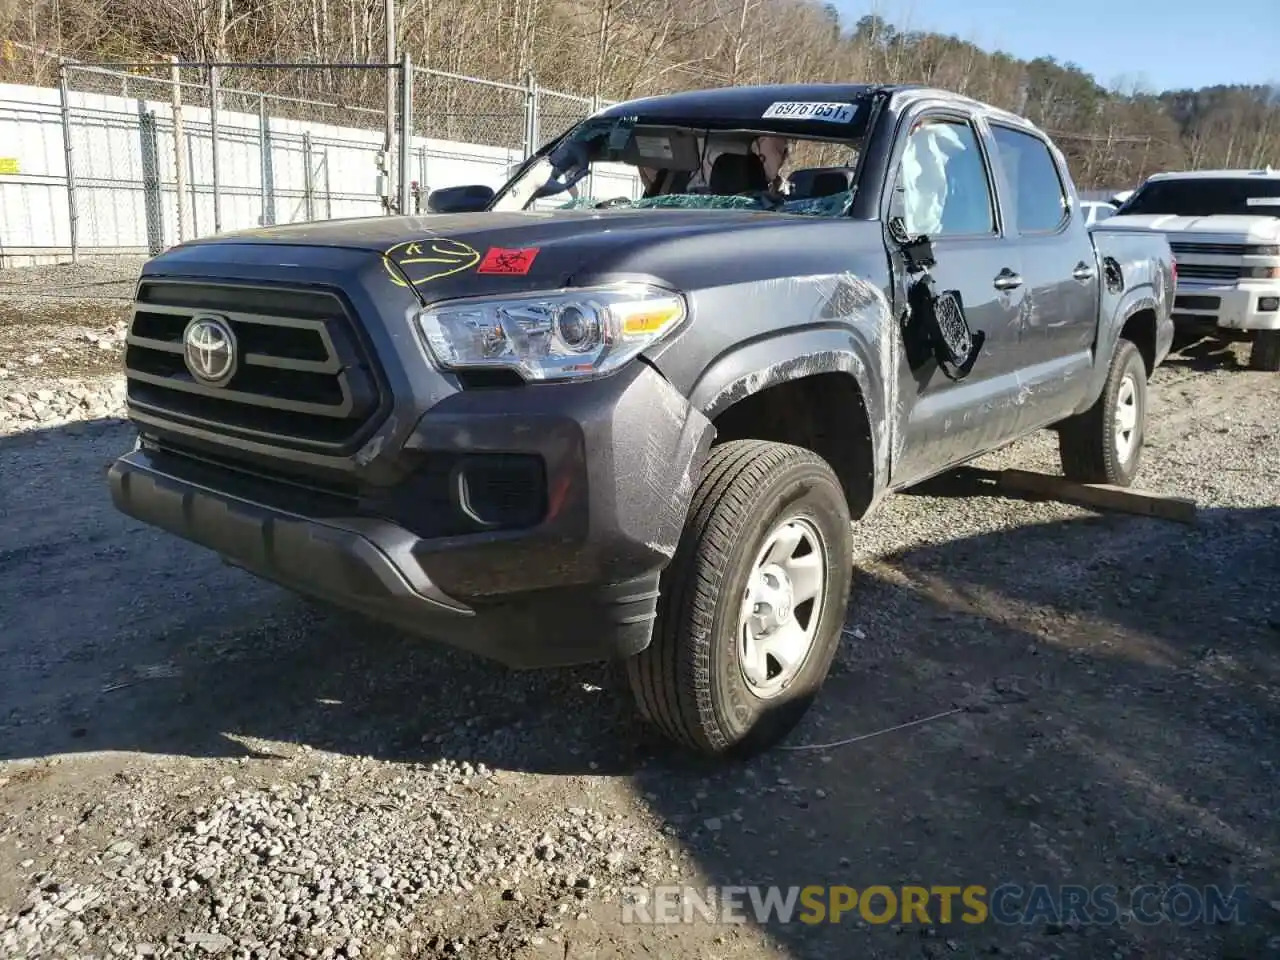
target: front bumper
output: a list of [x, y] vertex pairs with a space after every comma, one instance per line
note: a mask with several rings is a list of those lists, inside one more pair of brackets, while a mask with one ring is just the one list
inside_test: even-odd
[[[285, 587], [429, 638], [442, 641], [514, 667], [559, 666], [626, 657], [648, 646], [656, 610], [659, 575], [674, 552], [714, 428], [642, 360], [616, 375], [595, 382], [462, 391], [444, 399], [423, 415], [398, 451], [378, 451], [377, 457], [394, 459], [403, 478], [394, 488], [368, 489], [349, 501], [311, 494], [288, 482], [145, 442], [113, 464], [108, 474], [113, 502], [126, 514], [217, 552], [233, 564]], [[520, 527], [459, 534], [430, 515], [449, 506], [419, 495], [413, 484], [440, 458], [472, 455], [537, 457], [545, 474], [546, 501], [536, 521]]]
[[1225, 329], [1240, 330], [1280, 330], [1280, 308], [1267, 310], [1262, 309], [1267, 299], [1280, 300], [1280, 285], [1264, 283], [1217, 286], [1210, 284], [1194, 284], [1183, 282], [1178, 285], [1173, 311], [1174, 321], [1180, 326], [1210, 325]]

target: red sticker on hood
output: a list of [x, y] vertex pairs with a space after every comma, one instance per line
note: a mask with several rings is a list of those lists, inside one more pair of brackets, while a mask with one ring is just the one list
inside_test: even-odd
[[476, 271], [480, 274], [527, 275], [540, 248], [528, 248], [512, 249], [493, 247], [488, 250]]

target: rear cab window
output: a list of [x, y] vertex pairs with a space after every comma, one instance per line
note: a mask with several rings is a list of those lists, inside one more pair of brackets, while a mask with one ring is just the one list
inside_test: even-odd
[[1053, 233], [1065, 226], [1070, 216], [1070, 204], [1064, 183], [1056, 162], [1047, 144], [1038, 136], [991, 121], [990, 127], [996, 146], [996, 153], [1007, 183], [1014, 194], [1014, 208], [1019, 234]]

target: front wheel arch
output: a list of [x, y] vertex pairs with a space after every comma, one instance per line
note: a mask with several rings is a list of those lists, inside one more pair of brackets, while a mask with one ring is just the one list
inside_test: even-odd
[[839, 479], [853, 518], [861, 518], [870, 508], [877, 494], [876, 437], [863, 393], [852, 375], [828, 371], [783, 381], [753, 392], [720, 411], [712, 422], [716, 431], [713, 446], [744, 440], [759, 440], [787, 444], [812, 451], [828, 463]]
[[[794, 329], [741, 345], [721, 355], [703, 371], [688, 393], [690, 404], [714, 422], [718, 442], [737, 439], [761, 439], [792, 444], [814, 450], [831, 464], [844, 485], [854, 517], [861, 516], [888, 486], [891, 447], [898, 429], [896, 394], [897, 342], [865, 339], [861, 327], [828, 325]], [[877, 336], [889, 336], [878, 323]]]

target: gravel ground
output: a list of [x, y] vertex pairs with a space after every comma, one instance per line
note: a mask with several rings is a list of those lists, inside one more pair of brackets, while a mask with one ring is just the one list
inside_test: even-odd
[[[141, 258], [104, 258], [87, 260], [79, 264], [0, 270], [0, 393], [50, 387], [49, 381], [111, 375], [119, 368], [119, 348], [124, 338], [130, 304]], [[0, 429], [7, 425], [0, 419]]]
[[[800, 957], [1265, 958], [1280, 955], [1276, 745], [1279, 729], [1280, 377], [1240, 370], [1244, 347], [1177, 354], [1155, 379], [1144, 487], [1197, 498], [1203, 515], [1194, 527], [998, 496], [981, 468], [1057, 469], [1052, 437], [1038, 436], [887, 504], [856, 531], [857, 577], [842, 651], [825, 692], [791, 746], [815, 745], [947, 715], [828, 750], [783, 750], [729, 769], [674, 755], [642, 726], [607, 668], [518, 674], [317, 609], [111, 509], [102, 471], [133, 439], [119, 415], [119, 303], [10, 297], [0, 292], [0, 573], [0, 956], [133, 957]], [[1045, 924], [869, 924], [851, 915], [838, 925], [622, 925], [621, 888], [681, 880], [701, 884], [1030, 884], [1246, 886], [1250, 898], [1240, 924]]]

